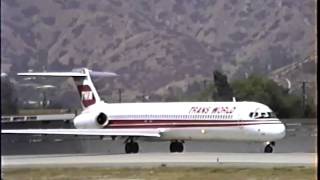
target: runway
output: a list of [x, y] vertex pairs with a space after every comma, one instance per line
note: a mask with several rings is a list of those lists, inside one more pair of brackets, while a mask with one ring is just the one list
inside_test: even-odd
[[[262, 154], [264, 147], [262, 143], [218, 141], [185, 141], [185, 153], [169, 153], [169, 142], [149, 142], [139, 141], [140, 153], [136, 154], [123, 154], [124, 150], [123, 140], [102, 140], [97, 137], [87, 137], [85, 138], [65, 136], [39, 136], [1, 135], [2, 164], [2, 168], [61, 167], [138, 167], [170, 167], [174, 166], [195, 167], [275, 167], [302, 166], [315, 167], [317, 159], [317, 131], [316, 120], [312, 121], [309, 119], [303, 120], [290, 120], [286, 123], [287, 131], [285, 138], [276, 142], [273, 154]], [[30, 128], [36, 126], [44, 128], [60, 127], [69, 125], [61, 122], [57, 120], [56, 124], [5, 124], [7, 126], [12, 125], [11, 129], [17, 126], [23, 128]]]
[[[14, 135], [1, 134], [1, 151], [2, 155], [24, 155], [47, 154], [81, 154], [85, 153], [102, 154], [117, 154], [124, 153], [124, 139], [121, 139], [113, 141], [107, 138], [103, 140], [98, 137], [90, 137], [58, 136], [48, 136]], [[286, 124], [287, 130], [286, 137], [276, 142], [274, 150], [275, 153], [317, 153], [317, 132], [316, 119], [289, 119]], [[263, 143], [228, 141], [185, 141], [185, 152], [215, 152], [238, 153], [263, 153], [265, 145]], [[139, 152], [144, 153], [165, 153], [169, 152], [170, 141], [160, 142], [146, 142], [138, 140], [139, 146]], [[56, 121], [49, 124], [36, 124], [28, 123], [24, 124], [18, 123], [2, 123], [4, 129], [25, 128], [72, 128], [62, 121]]]
[[114, 168], [133, 167], [172, 167], [176, 166], [185, 167], [259, 167], [278, 167], [295, 166], [316, 167], [317, 163], [317, 153], [275, 153], [271, 154], [259, 153], [198, 153], [187, 152], [189, 153], [149, 153], [127, 154], [115, 154], [111, 155], [93, 154], [74, 154], [44, 155], [29, 155], [7, 156], [2, 156], [2, 168], [34, 168], [57, 167], [61, 168], [64, 167], [110, 167]]

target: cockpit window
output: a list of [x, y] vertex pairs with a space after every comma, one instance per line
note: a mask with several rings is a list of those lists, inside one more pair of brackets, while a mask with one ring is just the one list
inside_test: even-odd
[[266, 113], [268, 114], [268, 117], [271, 117], [271, 112]]
[[276, 114], [273, 112], [268, 112], [268, 118], [276, 118]]
[[253, 118], [251, 117], [253, 117], [253, 113], [252, 111], [249, 115], [249, 117]]
[[[254, 118], [258, 118], [256, 119], [260, 118], [258, 119], [265, 118], [276, 118], [276, 116], [274, 112], [258, 112], [260, 113], [256, 112]], [[251, 113], [250, 114], [251, 116]]]

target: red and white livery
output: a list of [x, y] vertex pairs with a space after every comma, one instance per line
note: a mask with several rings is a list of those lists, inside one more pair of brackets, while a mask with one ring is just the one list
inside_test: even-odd
[[184, 148], [182, 143], [187, 140], [226, 140], [243, 141], [266, 142], [265, 152], [269, 153], [273, 151], [274, 141], [281, 139], [285, 136], [285, 126], [274, 114], [272, 110], [267, 106], [261, 103], [244, 101], [240, 102], [233, 101], [229, 102], [189, 102], [145, 103], [106, 103], [101, 100], [92, 82], [90, 75], [116, 76], [116, 73], [98, 73], [85, 68], [70, 72], [46, 72], [20, 73], [17, 75], [26, 76], [70, 77], [74, 78], [80, 97], [82, 106], [84, 110], [79, 115], [74, 118], [73, 122], [76, 129], [35, 129], [13, 130], [2, 130], [2, 133], [44, 134], [94, 135], [98, 136], [125, 137], [125, 153], [137, 153], [139, 150], [139, 146], [136, 140], [166, 140], [171, 141], [170, 148], [170, 152], [182, 152]]

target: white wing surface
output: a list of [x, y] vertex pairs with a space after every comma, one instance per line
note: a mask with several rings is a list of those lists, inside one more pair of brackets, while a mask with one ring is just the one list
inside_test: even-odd
[[61, 135], [79, 135], [98, 136], [134, 136], [155, 137], [160, 137], [160, 130], [156, 129], [8, 129], [6, 130], [1, 130], [1, 133], [6, 134], [40, 134]]

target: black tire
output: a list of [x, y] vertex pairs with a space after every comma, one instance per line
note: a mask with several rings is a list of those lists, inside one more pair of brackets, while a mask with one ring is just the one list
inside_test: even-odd
[[132, 150], [133, 153], [138, 153], [139, 151], [139, 146], [137, 142], [134, 142], [131, 144]]
[[182, 151], [183, 153], [184, 148], [183, 143], [179, 142], [177, 142], [177, 152], [181, 153]]
[[177, 147], [176, 149], [177, 145], [176, 144], [178, 143], [175, 142], [171, 142], [170, 147], [170, 152], [173, 153], [173, 152], [177, 152]]
[[272, 153], [273, 151], [273, 149], [271, 145], [270, 144], [266, 146], [264, 150], [265, 153]]
[[126, 143], [125, 146], [125, 151], [127, 154], [132, 153], [131, 143]]

